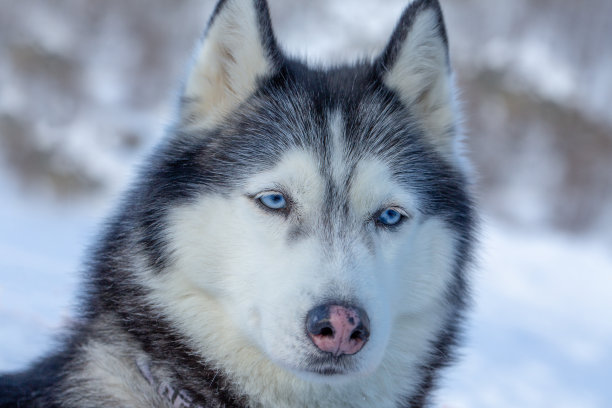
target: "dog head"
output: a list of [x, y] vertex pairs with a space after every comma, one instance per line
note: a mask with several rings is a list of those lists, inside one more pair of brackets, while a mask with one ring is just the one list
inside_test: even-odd
[[221, 0], [194, 58], [183, 92], [179, 120], [167, 141], [158, 151], [145, 178], [144, 208], [156, 208], [145, 215], [142, 229], [151, 239], [146, 243], [150, 266], [156, 271], [148, 277], [155, 301], [205, 357], [238, 374], [262, 372], [258, 367], [269, 362], [308, 381], [348, 380], [386, 370], [394, 373], [399, 365], [417, 366], [462, 307], [465, 287], [462, 269], [467, 257], [472, 218], [461, 155], [446, 36], [438, 1], [416, 0], [405, 10], [383, 53], [373, 60], [328, 69], [312, 68], [285, 55], [276, 43], [265, 0]]

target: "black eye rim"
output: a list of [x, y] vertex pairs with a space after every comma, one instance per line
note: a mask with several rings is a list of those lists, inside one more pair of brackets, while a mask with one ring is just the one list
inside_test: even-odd
[[[402, 225], [408, 220], [412, 218], [410, 214], [406, 210], [399, 206], [395, 205], [390, 205], [382, 208], [377, 211], [373, 214], [371, 218], [376, 226], [383, 229], [393, 230], [398, 228]], [[382, 214], [389, 210], [393, 210], [400, 214], [400, 219], [397, 223], [393, 224], [386, 224], [380, 221], [379, 219]]]
[[[271, 214], [279, 215], [288, 216], [293, 206], [293, 201], [290, 196], [283, 189], [277, 188], [272, 188], [270, 189], [264, 190], [254, 194], [248, 194], [247, 197], [257, 205], [261, 209]], [[284, 199], [286, 204], [285, 207], [279, 208], [278, 209], [272, 208], [264, 204], [261, 200], [262, 197], [274, 194], [281, 195]]]

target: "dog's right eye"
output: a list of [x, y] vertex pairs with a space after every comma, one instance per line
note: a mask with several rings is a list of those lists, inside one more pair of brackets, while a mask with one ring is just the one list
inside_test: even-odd
[[266, 193], [257, 198], [265, 207], [274, 210], [279, 210], [283, 209], [287, 207], [287, 201], [284, 196], [280, 193], [276, 192], [272, 192], [270, 193]]

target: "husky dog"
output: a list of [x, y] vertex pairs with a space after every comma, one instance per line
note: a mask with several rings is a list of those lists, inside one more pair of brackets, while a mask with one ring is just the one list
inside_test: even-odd
[[468, 300], [467, 271], [471, 264], [475, 218], [469, 191], [468, 170], [462, 155], [445, 28], [438, 0], [416, 0], [407, 6], [384, 51], [374, 59], [326, 69], [314, 68], [287, 56], [277, 45], [265, 0], [221, 0], [215, 9], [182, 90], [178, 119], [150, 159], [91, 253], [80, 316], [57, 352], [34, 364], [28, 371], [0, 377], [0, 406], [5, 407], [421, 407], [428, 404], [439, 370], [450, 362]]

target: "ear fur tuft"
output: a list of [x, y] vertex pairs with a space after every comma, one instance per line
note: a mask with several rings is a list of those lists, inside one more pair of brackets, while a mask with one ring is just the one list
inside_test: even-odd
[[273, 32], [266, 0], [219, 0], [201, 42], [195, 52], [191, 69], [184, 87], [182, 101], [182, 116], [184, 125], [200, 127], [208, 127], [216, 125], [254, 92], [260, 79], [270, 75], [275, 71], [280, 54]]
[[457, 129], [458, 123], [455, 105], [446, 31], [440, 6], [437, 0], [416, 0], [408, 6], [402, 15], [386, 48], [379, 59], [384, 83], [398, 94], [403, 103], [415, 114], [416, 119], [420, 121], [428, 139], [439, 152], [452, 160], [458, 159]]

